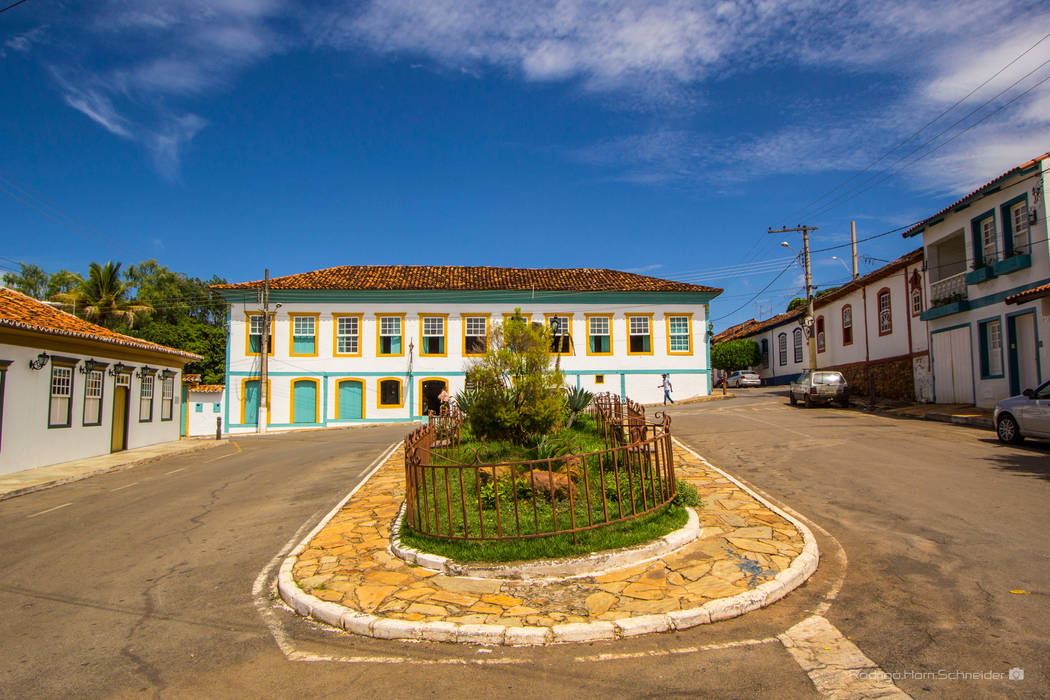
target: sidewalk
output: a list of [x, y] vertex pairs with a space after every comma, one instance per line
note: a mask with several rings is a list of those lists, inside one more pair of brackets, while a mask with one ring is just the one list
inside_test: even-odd
[[732, 617], [772, 603], [805, 581], [816, 567], [818, 554], [811, 534], [801, 524], [776, 511], [678, 443], [673, 450], [678, 477], [696, 486], [704, 502], [698, 511], [700, 528], [685, 545], [656, 557], [650, 556], [610, 570], [589, 570], [575, 575], [520, 580], [508, 564], [504, 577], [459, 576], [401, 560], [391, 552], [391, 529], [404, 497], [404, 450], [396, 450], [342, 508], [298, 546], [282, 565], [278, 588], [282, 597], [299, 612], [362, 635], [384, 638], [496, 644], [542, 644], [615, 638], [678, 629]]
[[[994, 430], [993, 409], [980, 408], [967, 404], [914, 404], [893, 407], [881, 405], [877, 401], [873, 409], [886, 415], [945, 422]], [[857, 401], [857, 405], [864, 405], [861, 401]]]
[[118, 452], [0, 475], [0, 501], [71, 482], [156, 461], [163, 458], [207, 449], [219, 445], [226, 444], [229, 440], [199, 439], [182, 439]]

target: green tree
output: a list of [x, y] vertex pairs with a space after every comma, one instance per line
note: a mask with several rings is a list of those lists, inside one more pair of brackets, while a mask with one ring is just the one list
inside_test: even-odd
[[63, 269], [56, 273], [50, 274], [47, 285], [47, 298], [49, 299], [60, 293], [67, 293], [79, 287], [84, 281], [82, 277], [77, 273], [71, 272]]
[[226, 282], [214, 276], [208, 281], [188, 277], [159, 264], [154, 258], [127, 268], [125, 278], [136, 291], [136, 297], [140, 302], [151, 305], [154, 310], [153, 317], [176, 325], [181, 318], [188, 316], [208, 324], [221, 327], [225, 326], [225, 302], [210, 290], [209, 285]]
[[3, 275], [3, 281], [6, 286], [33, 298], [42, 299], [47, 299], [49, 275], [37, 265], [21, 263], [19, 273], [8, 272]]
[[[798, 308], [807, 307], [807, 299], [799, 297], [791, 300], [788, 305], [786, 311], [789, 312]], [[819, 298], [819, 297], [837, 290], [840, 287], [831, 287], [824, 289], [815, 292], [814, 298]]]
[[490, 331], [488, 352], [467, 367], [467, 377], [474, 387], [471, 409], [466, 418], [473, 433], [481, 439], [506, 440], [520, 444], [531, 438], [548, 434], [560, 424], [565, 406], [565, 396], [562, 388], [563, 376], [559, 369], [551, 367], [550, 332], [546, 326], [527, 324], [516, 308], [514, 317]]
[[[761, 360], [761, 350], [756, 342], [746, 339], [737, 339], [723, 342], [711, 348], [711, 367], [722, 370], [728, 373], [749, 368], [758, 364]], [[725, 383], [723, 382], [723, 394], [726, 390]]]
[[190, 374], [201, 374], [203, 384], [222, 384], [225, 380], [225, 363], [226, 335], [224, 330], [188, 316], [184, 316], [173, 323], [155, 318], [146, 320], [140, 328], [121, 330], [129, 335], [201, 355], [203, 360], [186, 365], [184, 372]]
[[110, 261], [103, 265], [93, 262], [89, 265], [89, 276], [77, 287], [67, 292], [56, 294], [53, 299], [78, 316], [109, 328], [123, 325], [132, 328], [138, 319], [151, 312], [153, 307], [129, 298], [130, 284], [120, 280], [121, 264]]

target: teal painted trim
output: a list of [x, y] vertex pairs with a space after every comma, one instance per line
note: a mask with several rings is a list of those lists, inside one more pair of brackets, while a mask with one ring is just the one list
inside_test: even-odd
[[1042, 372], [1040, 354], [1037, 350], [1040, 346], [1038, 318], [1034, 308], [1031, 308], [1007, 314], [1007, 324], [1009, 349], [1008, 354], [1010, 365], [1010, 387], [1011, 397], [1020, 394], [1022, 390], [1019, 376], [1019, 360], [1016, 348], [1017, 341], [1016, 334], [1016, 317], [1031, 314], [1033, 318], [1033, 325], [1036, 347], [1037, 383], [1042, 384]]
[[328, 422], [328, 398], [329, 392], [328, 387], [330, 382], [328, 380], [329, 378], [327, 374], [323, 376], [325, 380], [323, 383], [323, 395], [321, 412], [322, 424], [327, 426]]
[[[966, 300], [928, 310], [920, 315], [921, 320], [925, 321], [971, 309], [976, 309], [1005, 301], [1007, 297], [1050, 283], [1050, 277], [1042, 280], [1034, 281], [1013, 288], [975, 299]], [[937, 314], [932, 313], [944, 309], [950, 309], [957, 304], [965, 304], [966, 306], [955, 311], [947, 311]]]
[[920, 313], [920, 320], [927, 321], [945, 316], [956, 314], [971, 309], [968, 299], [954, 302], [927, 309]]
[[621, 398], [626, 398], [626, 390], [625, 386], [626, 382], [626, 376], [625, 372], [620, 374], [621, 386]]
[[[938, 333], [946, 332], [962, 328], [970, 328], [971, 323], [961, 323], [946, 328], [929, 331], [930, 338], [928, 346], [930, 349], [931, 374], [933, 385], [933, 393], [934, 403], [936, 403], [937, 393], [937, 373], [934, 366], [934, 358], [932, 350], [933, 346], [932, 336]], [[967, 335], [969, 339], [971, 353], [971, 374], [973, 386], [974, 396], [976, 396], [974, 375], [972, 365], [972, 333], [968, 332]]]
[[[990, 216], [993, 220], [993, 228], [995, 223], [995, 209], [992, 208], [970, 219], [971, 227], [974, 263], [976, 267], [984, 264], [984, 259], [983, 242], [980, 227], [980, 222], [986, 219]], [[999, 253], [998, 240], [996, 237], [996, 253]], [[967, 283], [970, 284], [969, 275], [967, 275]]]
[[577, 381], [576, 384], [578, 390], [581, 386], [581, 379], [582, 375], [578, 374], [576, 376]]
[[[701, 368], [658, 368], [654, 369], [614, 369], [562, 370], [563, 375], [614, 374], [709, 374], [711, 369]], [[330, 378], [351, 378], [371, 376], [382, 377], [409, 377], [405, 374], [393, 372], [353, 372], [343, 373], [321, 372], [282, 372], [270, 371], [267, 376], [323, 377]], [[465, 376], [465, 371], [447, 371], [435, 370], [431, 372], [422, 372], [414, 371], [412, 376], [421, 375], [429, 375], [445, 377]], [[229, 371], [227, 376], [242, 377], [259, 377], [259, 373], [255, 371]]]
[[[1004, 339], [1002, 319], [998, 316], [977, 320], [980, 376], [981, 380], [1000, 379], [1005, 377], [1005, 359], [1003, 356], [1003, 343]], [[988, 343], [987, 326], [997, 320], [1000, 324], [1000, 361], [1001, 373], [992, 375], [990, 372], [990, 349]]]
[[[721, 294], [721, 290], [714, 292], [627, 292], [543, 291], [539, 292], [494, 290], [464, 291], [459, 290], [270, 290], [270, 303], [325, 302], [362, 304], [389, 303], [424, 304], [472, 303], [497, 303], [509, 305], [508, 313], [516, 306], [526, 307], [541, 304], [590, 304], [613, 305], [635, 304], [664, 305], [678, 303], [705, 304]], [[258, 290], [215, 290], [230, 303], [256, 303]]]
[[[1009, 257], [1013, 251], [1013, 223], [1010, 211], [1014, 205], [1023, 201], [1026, 205], [1027, 211], [1027, 192], [1026, 192], [1000, 205], [1000, 218], [1002, 222], [1004, 248], [1004, 254]], [[1029, 228], [1029, 246], [1031, 242], [1031, 228]]]
[[1011, 250], [1008, 257], [995, 263], [993, 268], [996, 275], [1003, 275], [1010, 274], [1017, 271], [1031, 267], [1031, 254], [1013, 254]]
[[226, 331], [225, 374], [224, 409], [223, 420], [227, 429], [231, 423], [229, 415], [229, 404], [232, 385], [230, 380], [231, 376], [231, 372], [230, 368], [231, 362], [231, 311], [228, 307], [226, 314]]
[[[418, 422], [417, 418], [371, 418], [369, 419], [337, 419], [330, 422], [342, 425], [373, 423], [403, 423]], [[269, 423], [267, 427], [282, 428], [315, 427], [326, 427], [319, 423], [312, 424], [294, 423]], [[228, 426], [230, 428], [256, 428], [255, 424], [236, 424]]]
[[967, 285], [972, 286], [985, 282], [996, 277], [995, 267], [992, 265], [984, 265], [965, 274], [965, 281]]
[[410, 373], [407, 375], [408, 391], [408, 400], [409, 416], [414, 418], [416, 415], [414, 403], [414, 373]]

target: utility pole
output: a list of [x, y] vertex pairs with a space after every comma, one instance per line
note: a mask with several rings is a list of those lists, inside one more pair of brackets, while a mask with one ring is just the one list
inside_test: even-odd
[[852, 276], [853, 280], [857, 280], [859, 276], [858, 263], [858, 256], [855, 221], [851, 221], [851, 241], [852, 263]]
[[257, 414], [257, 433], [267, 433], [267, 415], [265, 410], [269, 403], [268, 388], [268, 362], [270, 331], [269, 304], [269, 271], [267, 267], [264, 272], [264, 281], [262, 295], [263, 317], [263, 331], [261, 341], [261, 361], [259, 403]]
[[817, 366], [816, 350], [814, 298], [812, 290], [812, 282], [808, 233], [819, 228], [800, 225], [793, 228], [783, 228], [778, 230], [768, 229], [768, 233], [773, 234], [792, 232], [801, 232], [803, 237], [803, 248], [807, 305], [807, 317], [805, 323], [805, 331], [808, 337], [809, 357], [809, 366], [811, 370], [816, 370]]

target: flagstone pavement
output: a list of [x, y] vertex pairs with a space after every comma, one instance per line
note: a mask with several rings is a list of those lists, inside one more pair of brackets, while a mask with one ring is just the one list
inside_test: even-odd
[[291, 570], [298, 587], [316, 598], [380, 617], [412, 621], [503, 625], [509, 627], [547, 627], [560, 624], [608, 621], [695, 608], [711, 600], [737, 595], [765, 583], [789, 566], [803, 550], [803, 537], [793, 525], [697, 459], [694, 455], [676, 444], [674, 452], [678, 477], [696, 486], [703, 500], [702, 507], [697, 509], [702, 529], [700, 537], [674, 552], [645, 563], [574, 579], [516, 580], [481, 579], [449, 576], [405, 562], [389, 553], [390, 528], [404, 498], [403, 449], [395, 450], [383, 465], [305, 547]]

